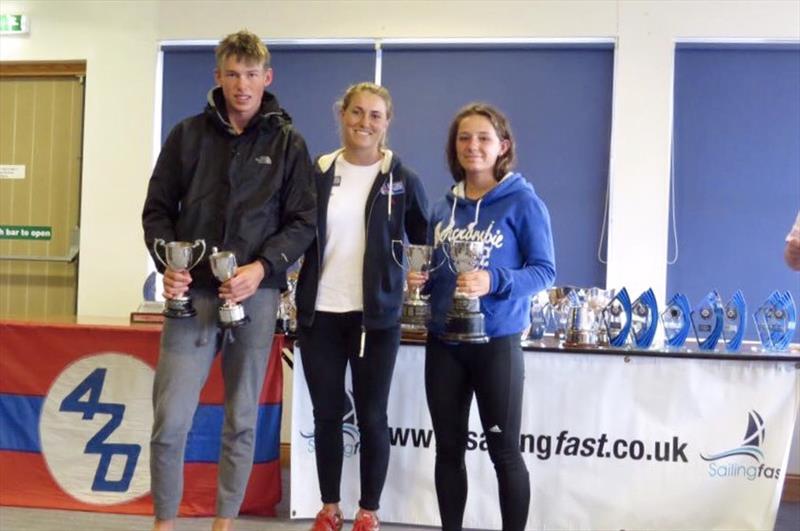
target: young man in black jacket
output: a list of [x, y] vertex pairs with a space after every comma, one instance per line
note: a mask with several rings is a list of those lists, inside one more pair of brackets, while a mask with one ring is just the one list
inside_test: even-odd
[[[183, 459], [186, 439], [204, 382], [215, 354], [221, 350], [225, 395], [225, 412], [218, 480], [216, 531], [229, 529], [239, 510], [252, 466], [259, 397], [270, 352], [280, 288], [286, 285], [286, 269], [300, 257], [315, 236], [316, 206], [312, 167], [303, 138], [293, 129], [289, 116], [280, 108], [275, 97], [265, 90], [272, 81], [268, 50], [257, 36], [244, 30], [224, 38], [217, 48], [215, 78], [218, 86], [210, 91], [205, 112], [177, 124], [165, 142], [150, 181], [143, 213], [145, 241], [151, 253], [155, 239], [192, 242], [202, 238], [208, 246], [235, 253], [239, 265], [233, 277], [221, 284], [213, 277], [206, 257], [192, 271], [164, 269], [164, 298], [174, 299], [190, 291], [197, 316], [165, 321], [154, 387], [154, 424], [151, 439], [151, 470], [156, 530], [172, 529], [182, 494]], [[242, 304], [251, 322], [224, 335], [217, 326], [217, 309], [222, 299]]]

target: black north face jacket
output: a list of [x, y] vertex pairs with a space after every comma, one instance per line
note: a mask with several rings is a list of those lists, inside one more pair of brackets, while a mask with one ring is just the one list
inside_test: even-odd
[[[227, 118], [222, 90], [217, 88], [210, 90], [205, 112], [182, 121], [172, 130], [163, 146], [150, 181], [142, 216], [145, 242], [152, 256], [154, 239], [161, 238], [167, 242], [205, 240], [209, 255], [213, 246], [235, 253], [239, 266], [259, 259], [265, 261], [269, 269], [260, 287], [284, 288], [286, 284], [286, 269], [302, 255], [315, 236], [316, 197], [312, 166], [304, 140], [292, 127], [290, 117], [280, 108], [276, 98], [269, 92], [264, 92], [261, 108], [240, 135], [236, 135]], [[218, 284], [205, 257], [192, 272], [192, 288], [216, 288]], [[164, 269], [159, 260], [154, 260], [160, 272]]]

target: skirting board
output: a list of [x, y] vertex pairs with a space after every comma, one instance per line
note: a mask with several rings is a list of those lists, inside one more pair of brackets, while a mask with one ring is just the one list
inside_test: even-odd
[[[782, 496], [782, 501], [789, 502], [800, 502], [800, 475], [794, 474], [785, 475], [785, 481]], [[290, 468], [290, 443], [286, 443], [282, 442], [280, 446], [280, 462], [282, 468]]]

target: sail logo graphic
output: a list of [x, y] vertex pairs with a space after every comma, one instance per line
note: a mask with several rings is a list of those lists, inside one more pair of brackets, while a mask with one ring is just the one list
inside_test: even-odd
[[[344, 413], [342, 418], [343, 444], [343, 455], [346, 457], [351, 457], [359, 453], [360, 445], [360, 431], [359, 431], [353, 395], [351, 389], [345, 389]], [[315, 452], [314, 431], [309, 432], [299, 431], [300, 435], [307, 441], [307, 446], [308, 452]]]
[[709, 476], [713, 478], [730, 479], [741, 478], [751, 481], [761, 478], [775, 480], [780, 478], [781, 469], [767, 466], [764, 461], [763, 447], [766, 437], [766, 427], [763, 419], [757, 411], [751, 409], [748, 413], [747, 427], [742, 442], [739, 446], [718, 453], [706, 455], [701, 453], [700, 457], [705, 461], [709, 462], [708, 469]]

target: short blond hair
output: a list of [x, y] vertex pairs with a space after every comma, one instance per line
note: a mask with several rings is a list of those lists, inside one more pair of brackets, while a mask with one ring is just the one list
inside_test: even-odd
[[242, 61], [246, 63], [257, 63], [262, 65], [265, 69], [270, 67], [270, 55], [266, 46], [257, 35], [247, 30], [241, 30], [225, 37], [218, 45], [215, 50], [216, 62], [217, 69], [220, 69], [226, 59], [232, 56], [236, 57], [237, 61]]

